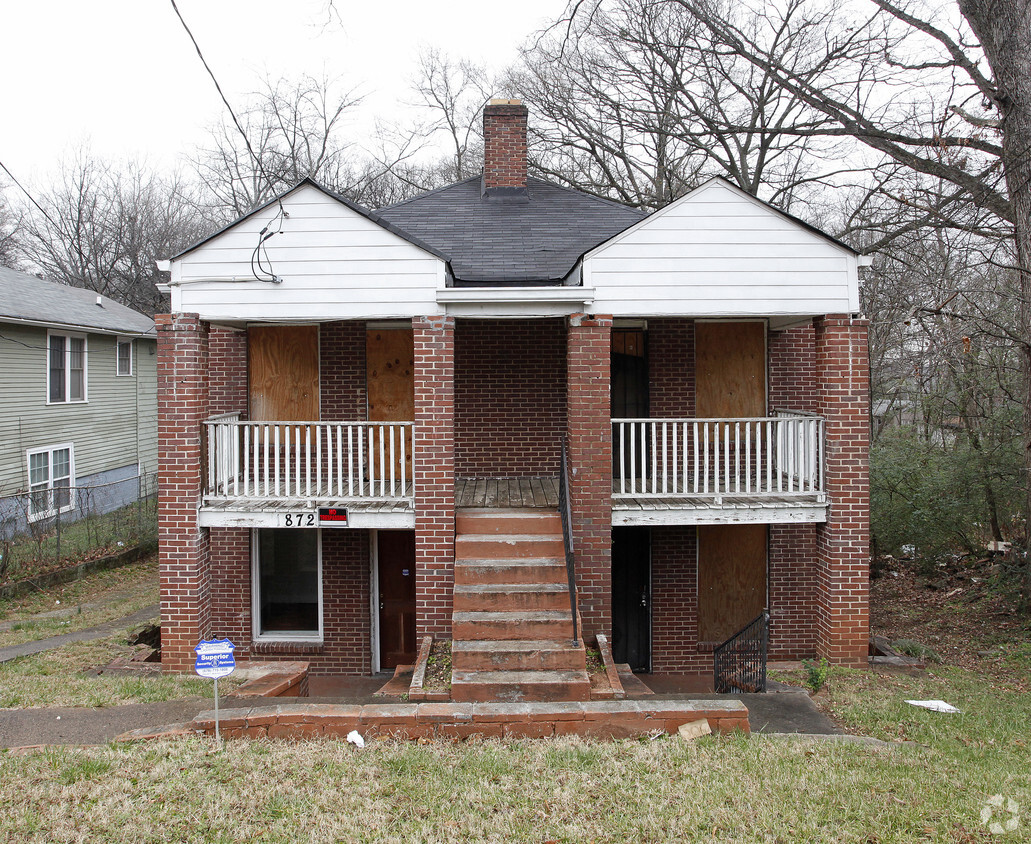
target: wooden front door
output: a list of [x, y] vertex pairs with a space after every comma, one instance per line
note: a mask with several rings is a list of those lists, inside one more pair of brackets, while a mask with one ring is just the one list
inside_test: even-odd
[[378, 543], [379, 627], [380, 635], [380, 670], [391, 670], [400, 664], [414, 665], [416, 653], [415, 534], [411, 531], [378, 531]]
[[762, 612], [766, 606], [767, 562], [767, 524], [734, 524], [730, 525], [698, 525], [698, 574], [699, 606], [698, 611], [699, 641], [719, 644], [742, 629]]
[[[414, 345], [412, 329], [369, 329], [366, 342], [368, 421], [414, 422]], [[405, 479], [412, 479], [412, 448], [410, 432], [406, 432], [403, 453], [398, 438], [394, 444], [394, 470], [399, 476], [401, 458], [405, 461]], [[379, 460], [380, 438], [374, 432], [370, 460]], [[388, 440], [384, 445], [388, 457], [390, 444]], [[376, 476], [380, 475], [378, 462], [374, 467]]]
[[611, 584], [613, 629], [612, 644], [615, 663], [628, 663], [633, 671], [651, 671], [651, 600], [650, 533], [649, 528], [635, 527], [614, 528], [612, 535], [612, 580]]
[[252, 421], [316, 421], [320, 420], [319, 397], [318, 326], [263, 326], [250, 328], [248, 334], [249, 374], [249, 416]]

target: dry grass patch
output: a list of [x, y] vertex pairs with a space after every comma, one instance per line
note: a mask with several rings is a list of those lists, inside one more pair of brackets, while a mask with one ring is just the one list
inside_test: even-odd
[[[998, 779], [952, 765], [931, 748], [888, 750], [854, 746], [790, 743], [773, 739], [712, 736], [689, 744], [675, 738], [604, 743], [575, 739], [427, 744], [375, 741], [362, 752], [342, 743], [228, 742], [223, 752], [213, 753], [210, 741], [200, 739], [89, 749], [54, 749], [17, 757], [0, 755], [0, 840], [63, 842], [88, 841], [280, 842], [463, 841], [695, 841], [788, 842], [836, 841], [889, 842], [990, 840], [978, 817], [987, 796], [998, 791]], [[1028, 795], [1009, 783], [1018, 802]]]
[[[104, 639], [73, 644], [35, 655], [23, 657], [0, 664], [0, 708], [31, 708], [57, 706], [105, 707], [128, 703], [137, 703], [211, 696], [211, 681], [190, 675], [105, 673], [98, 676], [89, 672], [120, 657], [129, 658], [140, 648], [126, 644], [128, 629]], [[220, 693], [228, 694], [242, 683], [231, 677], [220, 680]]]

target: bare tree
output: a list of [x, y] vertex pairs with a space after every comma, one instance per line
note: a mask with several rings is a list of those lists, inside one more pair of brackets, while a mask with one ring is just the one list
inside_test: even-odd
[[131, 162], [119, 168], [94, 158], [85, 150], [62, 170], [59, 183], [39, 198], [47, 214], [26, 215], [24, 254], [47, 278], [74, 286], [92, 289], [130, 307], [151, 315], [164, 306], [155, 285], [160, 279], [154, 263], [188, 245], [203, 233], [203, 224], [196, 212], [196, 201], [190, 186], [178, 175], [159, 177], [137, 162]]
[[193, 165], [209, 196], [207, 203], [212, 219], [223, 222], [246, 213], [265, 200], [309, 176], [330, 188], [348, 193], [366, 179], [368, 174], [362, 163], [356, 160], [354, 144], [346, 137], [347, 122], [361, 100], [351, 91], [340, 92], [337, 85], [328, 79], [305, 76], [296, 82], [267, 80], [239, 116], [256, 161], [233, 121], [227, 119], [212, 129], [210, 145], [200, 150]]
[[22, 234], [22, 227], [21, 216], [10, 204], [7, 200], [4, 187], [0, 184], [0, 266], [12, 268], [18, 268], [20, 255], [20, 241]]
[[[524, 51], [521, 64], [511, 79], [536, 116], [535, 161], [540, 169], [579, 188], [645, 207], [662, 207], [708, 176], [723, 175], [747, 191], [789, 210], [804, 194], [809, 181], [828, 179], [839, 166], [829, 165], [835, 143], [816, 133], [829, 119], [792, 93], [785, 90], [771, 74], [716, 42], [710, 32], [675, 3], [615, 0], [593, 4]], [[812, 51], [815, 32], [772, 29], [770, 51], [782, 63], [795, 67]], [[759, 15], [745, 25], [760, 39], [772, 21]]]

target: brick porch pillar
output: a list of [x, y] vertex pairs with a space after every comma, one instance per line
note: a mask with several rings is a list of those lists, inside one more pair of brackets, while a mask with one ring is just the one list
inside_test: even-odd
[[166, 671], [187, 671], [193, 668], [196, 643], [208, 634], [210, 623], [210, 557], [208, 532], [198, 526], [198, 512], [202, 491], [201, 426], [208, 413], [208, 328], [195, 314], [157, 315], [159, 463], [159, 495], [158, 518], [161, 609], [162, 669]]
[[816, 619], [819, 652], [833, 663], [858, 666], [867, 665], [869, 626], [868, 586], [869, 582], [869, 448], [870, 434], [868, 344], [868, 321], [842, 315], [828, 315], [815, 321], [815, 346], [818, 380], [818, 412], [826, 419], [826, 485], [829, 504], [828, 521], [817, 526]]
[[612, 317], [575, 314], [568, 319], [567, 356], [567, 425], [569, 448], [570, 487], [579, 604], [586, 638], [598, 633], [611, 634], [611, 495], [612, 473], [610, 363]]
[[454, 566], [455, 503], [454, 498], [454, 359], [455, 323], [453, 317], [429, 316], [413, 318], [415, 400], [413, 477], [416, 514], [416, 630], [419, 638], [429, 634], [449, 639], [451, 631]]

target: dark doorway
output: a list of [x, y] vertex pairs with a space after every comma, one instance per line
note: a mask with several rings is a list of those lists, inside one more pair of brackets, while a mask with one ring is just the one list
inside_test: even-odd
[[[611, 418], [647, 418], [649, 413], [647, 333], [640, 329], [617, 329], [612, 330], [611, 372]], [[619, 477], [621, 464], [627, 476], [646, 477], [649, 462], [647, 456], [648, 444], [635, 443], [633, 473], [631, 473], [631, 448], [629, 443], [616, 436], [613, 443], [613, 460], [614, 476]]]
[[611, 585], [613, 629], [612, 645], [615, 663], [628, 663], [633, 671], [651, 671], [651, 594], [650, 529], [640, 527], [625, 527], [612, 530], [612, 581]]
[[378, 531], [379, 628], [380, 632], [380, 670], [391, 670], [400, 664], [414, 664], [416, 655], [415, 537], [413, 531]]

